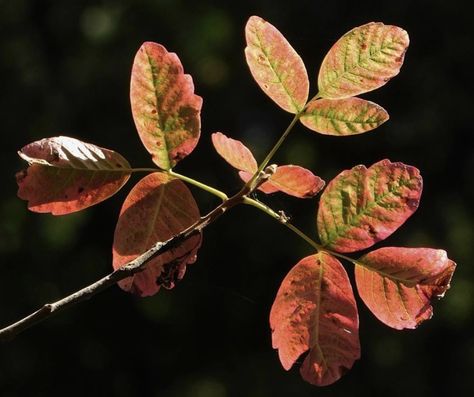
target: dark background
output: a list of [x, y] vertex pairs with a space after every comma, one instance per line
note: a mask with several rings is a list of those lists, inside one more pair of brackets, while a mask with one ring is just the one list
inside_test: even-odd
[[[252, 14], [259, 15], [275, 24], [305, 60], [314, 92], [319, 65], [328, 48], [347, 30], [373, 20], [403, 26], [409, 33], [412, 41], [401, 74], [382, 89], [363, 95], [389, 109], [391, 120], [373, 133], [343, 138], [318, 135], [297, 126], [275, 160], [304, 165], [328, 181], [342, 170], [361, 163], [369, 165], [385, 157], [419, 167], [424, 178], [424, 195], [418, 212], [397, 232], [381, 244], [445, 248], [458, 266], [450, 291], [442, 301], [435, 303], [435, 317], [415, 331], [398, 332], [380, 324], [359, 301], [362, 358], [344, 378], [333, 386], [318, 389], [302, 381], [296, 368], [285, 373], [271, 345], [267, 314], [285, 272], [312, 250], [294, 235], [252, 208], [237, 208], [207, 229], [197, 263], [189, 268], [185, 279], [172, 291], [162, 290], [153, 298], [140, 299], [113, 288], [33, 328], [0, 347], [0, 396], [170, 396], [214, 397], [237, 396], [409, 396], [472, 395], [474, 363], [473, 195], [472, 96], [472, 22], [467, 1], [252, 1], [180, 1], [176, 0], [64, 1], [0, 0], [0, 113], [1, 117], [0, 276], [0, 325], [6, 325], [48, 301], [55, 300], [110, 272], [112, 238], [118, 212], [131, 182], [112, 199], [80, 213], [59, 218], [27, 212], [25, 203], [16, 198], [15, 172], [24, 166], [15, 153], [22, 146], [40, 138], [64, 134], [119, 151], [135, 166], [153, 165], [135, 133], [128, 100], [130, 68], [135, 52], [144, 40], [158, 41], [179, 54], [186, 71], [193, 76], [197, 93], [204, 97], [202, 138], [197, 148], [176, 170], [233, 193], [241, 184], [235, 174], [212, 150], [209, 134], [218, 130], [247, 143], [261, 160], [291, 119], [265, 96], [251, 78], [243, 57], [245, 20]], [[275, 209], [283, 209], [309, 234], [315, 236], [316, 200], [303, 201], [278, 195], [268, 200]], [[216, 198], [194, 190], [203, 214], [217, 204]]]

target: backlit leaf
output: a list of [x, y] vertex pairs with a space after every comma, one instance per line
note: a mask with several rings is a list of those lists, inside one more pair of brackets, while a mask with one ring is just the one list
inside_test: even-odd
[[323, 134], [334, 135], [355, 135], [375, 129], [390, 118], [387, 113], [380, 105], [355, 97], [337, 100], [323, 99], [311, 101], [305, 109], [300, 119], [303, 124], [310, 129]]
[[[153, 173], [140, 180], [131, 191], [123, 204], [115, 231], [113, 247], [113, 267], [116, 269], [131, 261], [150, 248], [157, 242], [165, 241], [195, 223], [200, 217], [198, 208], [194, 199], [186, 185], [181, 180], [173, 179], [162, 173]], [[186, 269], [186, 265], [195, 262], [196, 254], [201, 242], [201, 235], [193, 235], [175, 248], [160, 255], [149, 262], [146, 266], [145, 270], [119, 282], [121, 288], [141, 296], [149, 296], [155, 294], [159, 289], [161, 285], [170, 288], [174, 286], [174, 282], [182, 278]]]
[[387, 83], [390, 79], [398, 74], [404, 60], [404, 55], [409, 44], [409, 38], [406, 31], [396, 26], [372, 22], [353, 29], [340, 38], [333, 46], [323, 60], [319, 73], [318, 80], [319, 93], [322, 98], [339, 99], [350, 97], [376, 89]]
[[170, 169], [180, 160], [192, 152], [198, 141], [200, 134], [200, 114], [202, 103], [202, 98], [194, 94], [194, 85], [190, 75], [184, 74], [182, 65], [177, 55], [166, 50], [162, 45], [151, 42], [145, 42], [138, 51], [135, 58], [132, 71], [130, 93], [131, 104], [134, 121], [140, 137], [145, 147], [152, 156], [154, 162], [162, 169]]
[[309, 83], [305, 66], [301, 58], [284, 37], [273, 25], [257, 16], [253, 16], [248, 20], [245, 30], [247, 45], [245, 52], [247, 63], [254, 78], [263, 91], [284, 110], [295, 114], [302, 110], [308, 99]]
[[431, 302], [432, 298], [442, 298], [448, 287], [456, 266], [454, 262], [448, 259], [446, 252], [442, 250], [423, 248], [386, 247], [373, 251], [358, 260], [364, 266], [356, 265], [355, 271], [357, 288], [362, 299], [378, 319], [387, 325], [396, 329], [415, 328], [423, 321], [431, 318], [433, 313]]
[[413, 214], [418, 206], [422, 190], [422, 179], [417, 168], [398, 162], [392, 163], [388, 160], [383, 160], [367, 168], [361, 164], [349, 170], [344, 171], [331, 181], [321, 196], [317, 219], [318, 234], [323, 245], [331, 249], [341, 252], [351, 252], [367, 248], [389, 236]]
[[17, 173], [18, 195], [21, 199], [28, 201], [28, 208], [33, 211], [42, 213], [49, 212], [55, 215], [62, 215], [78, 211], [98, 203], [108, 198], [117, 192], [126, 182], [130, 175], [130, 165], [121, 155], [116, 152], [106, 149], [68, 137], [60, 136], [61, 137], [46, 138], [32, 143], [22, 148], [18, 155], [30, 164], [27, 170]]
[[270, 322], [273, 346], [278, 352], [283, 367], [288, 371], [302, 354], [308, 351], [300, 370], [302, 377], [310, 383], [321, 386], [330, 384], [338, 380], [353, 365], [354, 361], [360, 358], [360, 347], [358, 333], [358, 313], [351, 285], [345, 270], [337, 259], [327, 253], [322, 252], [304, 258], [287, 274], [280, 287], [270, 313]]
[[305, 168], [295, 165], [286, 165], [282, 166], [279, 166], [267, 182], [261, 186], [270, 185], [277, 189], [277, 190], [299, 198], [309, 198], [315, 196], [324, 186], [324, 181]]
[[257, 163], [253, 155], [247, 147], [242, 142], [230, 138], [219, 132], [212, 134], [212, 141], [215, 148], [219, 155], [235, 168], [239, 170], [249, 172], [247, 173], [254, 174], [257, 170]]
[[[278, 166], [275, 172], [268, 180], [258, 187], [259, 190], [267, 194], [271, 194], [279, 191], [298, 198], [310, 198], [315, 196], [324, 186], [324, 181], [310, 171], [302, 167], [294, 165], [285, 165], [283, 166]], [[239, 175], [244, 182], [249, 181], [253, 174], [251, 174], [245, 171], [240, 171]]]

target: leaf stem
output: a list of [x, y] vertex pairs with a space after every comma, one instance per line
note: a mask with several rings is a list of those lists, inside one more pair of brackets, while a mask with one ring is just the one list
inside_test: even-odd
[[316, 242], [296, 226], [289, 222], [285, 216], [281, 214], [276, 212], [265, 204], [257, 200], [245, 196], [243, 202], [245, 204], [250, 205], [260, 210], [279, 222], [285, 226], [292, 231], [316, 250], [321, 252], [325, 252], [350, 262], [355, 265], [359, 265], [366, 266], [356, 260], [347, 256], [331, 250], [327, 248]]
[[191, 178], [184, 175], [182, 175], [171, 170], [166, 171], [167, 174], [189, 183], [220, 198], [223, 202], [224, 201], [228, 200], [228, 196], [223, 192], [201, 182]]
[[285, 140], [288, 135], [291, 131], [301, 116], [302, 112], [300, 112], [296, 114], [295, 115], [291, 122], [283, 133], [279, 139], [267, 155], [261, 164], [259, 165], [258, 170], [252, 179], [255, 179], [256, 175], [266, 167]]

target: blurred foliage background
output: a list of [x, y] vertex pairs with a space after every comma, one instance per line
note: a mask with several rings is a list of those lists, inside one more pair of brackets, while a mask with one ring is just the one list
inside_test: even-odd
[[[435, 304], [435, 317], [415, 331], [397, 332], [382, 325], [360, 303], [362, 358], [339, 383], [319, 390], [301, 381], [297, 369], [284, 372], [271, 345], [268, 313], [282, 277], [301, 258], [311, 253], [310, 248], [288, 231], [251, 208], [238, 208], [207, 229], [199, 258], [176, 289], [138, 300], [115, 287], [33, 328], [10, 342], [0, 345], [0, 393], [1, 397], [81, 395], [216, 397], [245, 396], [417, 396], [472, 395], [474, 363], [473, 184], [474, 161], [472, 141], [472, 51], [471, 18], [467, 1], [269, 1], [105, 0], [101, 1], [29, 0], [0, 0], [0, 106], [2, 140], [0, 162], [2, 192], [0, 199], [0, 323], [4, 326], [48, 302], [90, 283], [110, 271], [112, 238], [117, 216], [131, 183], [112, 199], [86, 211], [62, 218], [30, 213], [16, 195], [15, 172], [24, 167], [15, 152], [25, 144], [41, 138], [63, 134], [117, 150], [137, 166], [152, 165], [136, 134], [129, 108], [129, 75], [134, 54], [144, 40], [158, 41], [179, 54], [186, 71], [194, 77], [196, 92], [204, 98], [202, 139], [195, 152], [176, 169], [232, 193], [240, 187], [236, 173], [211, 150], [210, 133], [219, 130], [248, 144], [260, 160], [292, 118], [267, 99], [251, 78], [243, 56], [245, 22], [250, 15], [260, 15], [278, 27], [304, 59], [314, 88], [320, 62], [334, 41], [351, 28], [373, 20], [403, 26], [411, 35], [411, 44], [401, 74], [382, 89], [363, 95], [389, 109], [391, 120], [373, 133], [344, 138], [316, 135], [298, 126], [275, 160], [305, 165], [328, 181], [343, 169], [388, 158], [420, 167], [425, 184], [420, 210], [396, 233], [381, 244], [445, 248], [458, 265], [451, 289], [443, 300]], [[314, 236], [316, 202], [276, 196], [267, 201], [291, 215], [293, 221]], [[204, 213], [217, 204], [216, 199], [193, 189]]]

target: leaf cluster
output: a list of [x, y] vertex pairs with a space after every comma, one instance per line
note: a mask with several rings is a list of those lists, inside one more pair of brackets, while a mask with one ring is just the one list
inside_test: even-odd
[[[327, 184], [311, 171], [295, 164], [269, 165], [274, 155], [297, 122], [314, 132], [337, 136], [360, 134], [373, 130], [389, 119], [388, 112], [380, 106], [357, 96], [381, 87], [400, 72], [409, 43], [408, 33], [399, 27], [370, 22], [345, 33], [331, 48], [320, 66], [315, 95], [310, 98], [310, 83], [304, 62], [287, 40], [273, 25], [259, 17], [251, 16], [245, 28], [246, 41], [245, 56], [251, 73], [260, 88], [282, 109], [294, 115], [293, 120], [263, 161], [259, 163], [243, 143], [220, 132], [212, 133], [211, 140], [218, 154], [238, 171], [243, 183], [242, 189], [230, 199], [224, 192], [174, 171], [175, 166], [195, 149], [201, 134], [201, 97], [195, 94], [192, 77], [185, 73], [178, 56], [157, 43], [147, 42], [140, 47], [134, 59], [130, 89], [131, 109], [139, 137], [157, 168], [133, 168], [123, 156], [114, 151], [67, 137], [46, 138], [26, 146], [18, 153], [30, 166], [17, 175], [19, 197], [28, 201], [29, 210], [62, 215], [85, 209], [106, 199], [120, 190], [134, 172], [148, 172], [131, 190], [122, 207], [115, 231], [113, 247], [113, 267], [120, 270], [161, 242], [169, 241], [186, 231], [196, 229], [175, 247], [148, 260], [138, 272], [119, 281], [120, 288], [141, 296], [154, 295], [161, 287], [172, 288], [184, 275], [188, 265], [194, 263], [202, 241], [202, 228], [237, 204], [248, 204], [266, 213], [300, 236], [314, 248], [314, 254], [300, 260], [289, 272], [281, 284], [270, 312], [273, 348], [278, 349], [281, 365], [288, 370], [306, 353], [300, 369], [303, 378], [313, 384], [323, 386], [337, 381], [360, 356], [358, 311], [350, 281], [341, 259], [354, 265], [356, 287], [364, 303], [381, 322], [395, 329], [415, 328], [434, 313], [430, 301], [445, 294], [456, 266], [443, 250], [428, 248], [386, 247], [375, 249], [355, 259], [346, 254], [367, 249], [394, 233], [418, 208], [422, 190], [422, 180], [419, 170], [412, 166], [386, 159], [369, 166], [359, 165], [341, 172]], [[315, 219], [318, 241], [306, 235], [285, 217], [251, 195], [256, 189], [268, 195], [279, 192], [301, 199], [310, 199], [322, 191]], [[187, 185], [191, 184], [222, 198], [222, 204], [203, 217]]]

